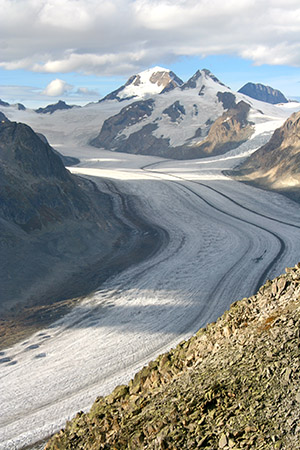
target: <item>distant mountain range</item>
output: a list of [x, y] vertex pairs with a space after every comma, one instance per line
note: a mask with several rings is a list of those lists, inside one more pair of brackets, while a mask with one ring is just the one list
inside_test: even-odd
[[[275, 117], [281, 114], [280, 109], [276, 106], [278, 102], [283, 103], [288, 101], [280, 91], [261, 84], [248, 83], [237, 92], [231, 90], [207, 69], [198, 70], [188, 81], [184, 82], [172, 72], [160, 67], [154, 67], [133, 76], [122, 86], [95, 103], [81, 108], [75, 108], [62, 101], [35, 110], [42, 115], [54, 115], [59, 110], [64, 123], [72, 123], [74, 135], [79, 133], [93, 146], [113, 151], [156, 156], [178, 159], [191, 159], [223, 154], [237, 147], [251, 138], [257, 123], [267, 122], [270, 117]], [[256, 165], [256, 169], [251, 168], [252, 178], [259, 178], [259, 183], [277, 188], [288, 182], [283, 180], [283, 170], [276, 170], [276, 177], [272, 176], [264, 167], [264, 163], [261, 159]], [[298, 184], [295, 165], [291, 169], [285, 168], [286, 180]], [[249, 171], [248, 178], [250, 181], [250, 166], [240, 167], [246, 180], [245, 170]], [[290, 160], [291, 154], [285, 150], [281, 157]], [[8, 103], [2, 102], [3, 111], [10, 110]], [[268, 154], [271, 144], [258, 154]], [[100, 124], [99, 129], [91, 126], [92, 120]], [[264, 175], [259, 174], [257, 164], [261, 164]], [[252, 164], [257, 156], [253, 155], [248, 162]], [[271, 163], [276, 164], [277, 159], [273, 159]], [[67, 164], [73, 164], [71, 160], [65, 162]], [[85, 129], [89, 132], [89, 136], [85, 134]], [[67, 127], [62, 127], [63, 134]], [[295, 149], [295, 141], [291, 148]], [[288, 132], [292, 132], [293, 126]]]
[[[179, 83], [177, 78], [176, 86], [168, 84], [158, 94], [150, 96], [149, 91], [143, 91], [144, 98], [136, 101], [125, 107], [117, 114], [105, 120], [98, 136], [90, 142], [94, 146], [116, 151], [160, 156], [179, 159], [187, 159], [203, 157], [222, 153], [236, 147], [249, 138], [254, 130], [248, 118], [250, 106], [242, 95], [234, 93], [214, 76], [210, 71], [204, 69], [196, 72], [186, 83]], [[143, 86], [149, 86], [156, 72], [146, 71], [142, 75]], [[133, 86], [131, 82], [130, 87], [132, 93]]]

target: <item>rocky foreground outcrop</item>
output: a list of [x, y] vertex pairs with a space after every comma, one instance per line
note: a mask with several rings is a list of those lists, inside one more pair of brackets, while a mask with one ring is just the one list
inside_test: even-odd
[[266, 283], [254, 296], [233, 303], [228, 311], [215, 323], [209, 325], [187, 341], [181, 342], [176, 348], [152, 361], [138, 373], [128, 385], [119, 386], [108, 397], [98, 397], [88, 414], [81, 412], [50, 440], [45, 449], [49, 450], [76, 449], [181, 449], [274, 449], [297, 450], [300, 446], [300, 263], [293, 268], [286, 269], [286, 274]]

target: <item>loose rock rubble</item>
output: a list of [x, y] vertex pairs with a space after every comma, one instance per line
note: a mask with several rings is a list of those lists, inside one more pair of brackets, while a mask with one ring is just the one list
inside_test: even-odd
[[140, 449], [159, 450], [172, 449], [222, 449], [226, 450], [249, 449], [272, 449], [295, 450], [300, 448], [300, 264], [286, 270], [286, 274], [264, 284], [256, 295], [236, 302], [214, 323], [209, 325], [187, 341], [181, 342], [176, 348], [161, 356], [137, 373], [127, 386], [118, 386], [108, 397], [98, 397], [88, 414], [81, 412], [50, 440], [45, 449], [49, 450], [76, 449], [103, 449], [107, 450]]

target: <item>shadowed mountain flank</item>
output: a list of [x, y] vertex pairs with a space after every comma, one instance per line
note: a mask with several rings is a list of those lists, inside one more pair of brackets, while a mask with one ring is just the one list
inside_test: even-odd
[[123, 138], [122, 134], [119, 136], [123, 129], [129, 126], [134, 125], [139, 122], [145, 117], [150, 116], [153, 110], [154, 100], [151, 99], [147, 100], [143, 100], [131, 103], [130, 105], [125, 107], [117, 114], [105, 120], [99, 135], [95, 139], [91, 141], [91, 145], [98, 147], [103, 147], [107, 149], [114, 149], [122, 144]]

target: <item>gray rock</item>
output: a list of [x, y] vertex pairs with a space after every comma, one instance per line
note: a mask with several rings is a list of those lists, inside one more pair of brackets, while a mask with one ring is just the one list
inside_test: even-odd
[[170, 118], [172, 122], [176, 122], [182, 115], [185, 115], [185, 110], [183, 106], [181, 105], [179, 101], [177, 101], [175, 102], [164, 110], [163, 113], [163, 114], [167, 114]]

